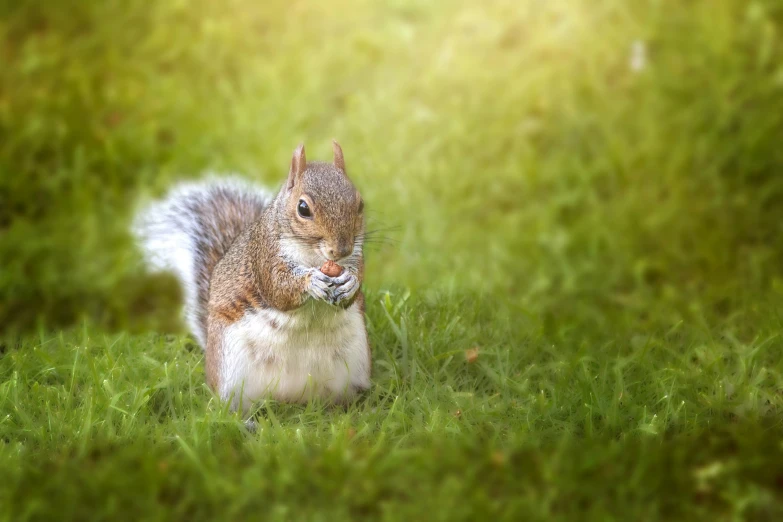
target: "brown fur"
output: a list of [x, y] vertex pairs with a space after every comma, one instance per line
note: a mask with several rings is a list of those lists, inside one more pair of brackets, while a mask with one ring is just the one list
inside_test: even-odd
[[[238, 236], [241, 232], [244, 224], [248, 218], [247, 212], [254, 212], [253, 221], [260, 219], [261, 209], [249, 206], [238, 206], [226, 196], [220, 195], [214, 202], [211, 208], [201, 210], [201, 212], [207, 212], [218, 213], [220, 216], [213, 221], [219, 224], [220, 230], [209, 232], [209, 237], [225, 238], [225, 241], [229, 241]], [[214, 268], [230, 247], [231, 243], [226, 242], [209, 251], [207, 255], [207, 261], [202, 268], [206, 271], [206, 276], [204, 279], [208, 280]]]
[[214, 390], [218, 390], [219, 384], [219, 371], [223, 349], [222, 344], [223, 334], [228, 322], [218, 315], [210, 313], [208, 318], [207, 337], [207, 344], [205, 352], [205, 368], [207, 384]]

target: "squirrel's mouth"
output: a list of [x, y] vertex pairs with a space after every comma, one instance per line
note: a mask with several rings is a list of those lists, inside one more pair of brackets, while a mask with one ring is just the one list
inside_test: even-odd
[[323, 261], [333, 261], [342, 266], [353, 266], [355, 263], [355, 257], [357, 252], [356, 245], [352, 244], [353, 247], [349, 253], [341, 255], [331, 253], [329, 247], [322, 242], [318, 249], [319, 254], [323, 257]]
[[318, 253], [322, 256], [324, 261], [333, 261], [339, 264], [344, 259], [337, 256], [332, 255], [330, 256], [328, 252], [328, 247], [327, 249], [323, 243], [318, 248]]
[[286, 238], [280, 241], [282, 257], [295, 265], [316, 268], [321, 267], [325, 262], [330, 260], [335, 262], [344, 267], [355, 268], [358, 266], [358, 259], [361, 255], [361, 243], [353, 243], [353, 249], [346, 255], [341, 256], [337, 255], [330, 255], [329, 246], [326, 241], [301, 240], [301, 238]]

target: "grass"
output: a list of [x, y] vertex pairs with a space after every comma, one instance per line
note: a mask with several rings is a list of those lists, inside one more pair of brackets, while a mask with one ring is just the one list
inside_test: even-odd
[[[205, 388], [201, 353], [183, 336], [100, 334], [87, 327], [56, 335], [44, 335], [5, 353], [0, 400], [6, 417], [0, 425], [5, 439], [2, 513], [6, 519], [241, 518], [261, 512], [273, 519], [389, 518], [442, 519], [506, 518], [693, 519], [716, 515], [728, 519], [776, 520], [783, 512], [780, 499], [783, 457], [778, 416], [783, 384], [780, 337], [773, 329], [748, 344], [730, 338], [712, 339], [701, 328], [682, 325], [669, 331], [595, 346], [590, 343], [555, 344], [548, 336], [513, 327], [492, 304], [459, 295], [418, 300], [374, 293], [370, 310], [376, 383], [371, 392], [344, 411], [319, 404], [300, 406], [269, 404], [259, 406], [257, 433], [247, 433], [241, 418], [227, 412]], [[462, 350], [482, 342], [477, 361], [468, 363]]]
[[[0, 520], [165, 519], [412, 519], [779, 520], [783, 514], [783, 350], [783, 148], [782, 8], [778, 1], [540, 2], [339, 2], [315, 6], [297, 2], [108, 2], [0, 3], [0, 462]], [[126, 229], [137, 202], [203, 170], [236, 171], [271, 184], [280, 183], [293, 146], [305, 140], [310, 158], [328, 158], [331, 137], [340, 138], [351, 175], [367, 200], [372, 225], [387, 237], [368, 250], [368, 313], [374, 370], [372, 391], [345, 410], [322, 405], [258, 404], [256, 433], [216, 401], [204, 384], [202, 353], [177, 324], [179, 295], [171, 279], [144, 275]], [[634, 69], [630, 57], [642, 42], [645, 66]], [[464, 351], [479, 347], [478, 358], [470, 363]]]

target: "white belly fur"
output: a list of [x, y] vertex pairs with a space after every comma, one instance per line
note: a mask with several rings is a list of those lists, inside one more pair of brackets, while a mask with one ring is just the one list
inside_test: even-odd
[[359, 390], [369, 388], [370, 358], [362, 313], [356, 303], [345, 311], [325, 303], [311, 300], [298, 309], [292, 311], [262, 310], [248, 313], [239, 321], [229, 326], [224, 332], [219, 395], [225, 400], [230, 398], [236, 407], [241, 397], [243, 409], [247, 409], [253, 401], [266, 398], [290, 402], [301, 402], [316, 397], [338, 402], [350, 398]]

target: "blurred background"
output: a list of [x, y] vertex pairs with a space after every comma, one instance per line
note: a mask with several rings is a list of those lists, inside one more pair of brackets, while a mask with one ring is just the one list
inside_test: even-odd
[[731, 318], [738, 328], [783, 302], [783, 50], [780, 33], [783, 5], [778, 1], [601, 1], [369, 2], [227, 1], [1, 2], [0, 21], [0, 329], [13, 333], [66, 326], [86, 318], [110, 328], [175, 328], [179, 295], [171, 278], [144, 276], [128, 234], [129, 219], [140, 200], [162, 194], [175, 180], [197, 177], [206, 171], [231, 171], [276, 186], [284, 179], [292, 149], [304, 140], [309, 158], [329, 160], [332, 137], [343, 145], [350, 174], [367, 200], [371, 226], [386, 239], [369, 247], [367, 285], [370, 289], [407, 288], [426, 295], [442, 291], [489, 296], [487, 302], [549, 331], [583, 323], [602, 329], [672, 325], [686, 317]]

